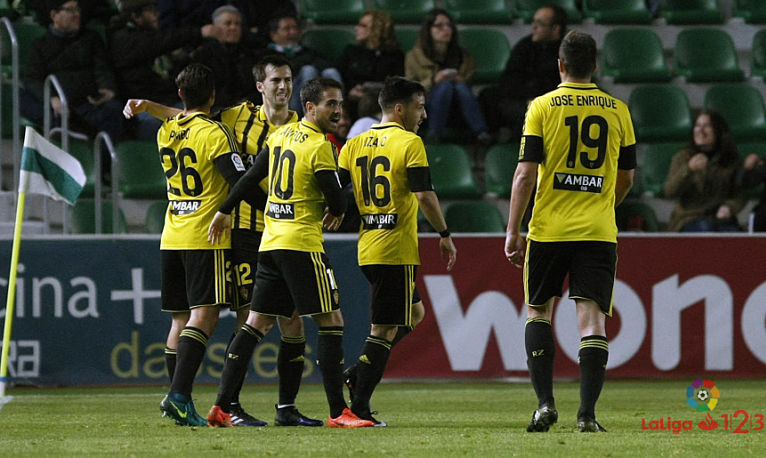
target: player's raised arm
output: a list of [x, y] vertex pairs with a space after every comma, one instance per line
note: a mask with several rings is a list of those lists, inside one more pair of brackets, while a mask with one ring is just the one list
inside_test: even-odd
[[182, 110], [145, 99], [129, 99], [126, 103], [123, 109], [123, 114], [125, 118], [129, 119], [141, 113], [145, 112], [158, 119], [165, 119], [173, 117], [182, 111]]

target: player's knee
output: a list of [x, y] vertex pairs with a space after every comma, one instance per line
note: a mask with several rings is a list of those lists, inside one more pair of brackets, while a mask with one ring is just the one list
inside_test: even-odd
[[413, 328], [419, 324], [424, 319], [425, 315], [425, 310], [422, 300], [412, 305], [411, 321]]
[[304, 325], [302, 317], [295, 315], [289, 318], [280, 317], [278, 320], [279, 327], [281, 332], [283, 336], [292, 337], [299, 337], [305, 335]]

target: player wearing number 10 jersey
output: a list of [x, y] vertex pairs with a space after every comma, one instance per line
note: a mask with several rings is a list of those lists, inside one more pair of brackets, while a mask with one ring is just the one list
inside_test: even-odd
[[[525, 299], [528, 317], [525, 329], [525, 343], [531, 380], [538, 398], [538, 405], [527, 428], [529, 432], [546, 432], [558, 419], [552, 388], [555, 345], [551, 324], [554, 297], [561, 297], [564, 278], [569, 275], [569, 296], [576, 304], [581, 343], [579, 351], [581, 404], [577, 416], [578, 429], [583, 432], [605, 431], [595, 420], [595, 406], [603, 385], [608, 355], [608, 344], [605, 331], [605, 316], [611, 316], [617, 256], [616, 252], [617, 232], [614, 209], [624, 198], [632, 185], [636, 162], [634, 132], [628, 108], [623, 102], [601, 91], [590, 80], [596, 68], [597, 50], [595, 40], [585, 33], [573, 31], [565, 36], [559, 49], [559, 70], [562, 82], [557, 89], [533, 100], [527, 111], [519, 157], [519, 163], [514, 175], [504, 255], [515, 265], [521, 267], [523, 258]], [[526, 244], [520, 234], [521, 219], [532, 192], [536, 186], [535, 204]]]

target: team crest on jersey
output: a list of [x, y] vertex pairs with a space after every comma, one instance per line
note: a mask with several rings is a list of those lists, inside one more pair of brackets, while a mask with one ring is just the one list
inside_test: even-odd
[[245, 167], [243, 162], [242, 159], [239, 154], [235, 153], [232, 153], [231, 157], [235, 168], [238, 171], [245, 171]]
[[174, 200], [170, 202], [171, 204], [171, 213], [175, 215], [187, 215], [196, 212], [200, 208], [201, 204], [201, 200]]
[[276, 219], [285, 220], [291, 220], [295, 218], [294, 204], [290, 203], [283, 204], [268, 202], [268, 210], [267, 215], [272, 218]]
[[556, 173], [553, 185], [553, 189], [559, 189], [564, 190], [597, 193], [601, 193], [603, 185], [603, 176], [598, 176], [563, 173]]

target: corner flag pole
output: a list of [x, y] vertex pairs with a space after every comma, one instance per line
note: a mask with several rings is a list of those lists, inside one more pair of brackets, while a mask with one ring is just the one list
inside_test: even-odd
[[[6, 387], [8, 367], [8, 359], [12, 325], [14, 313], [14, 304], [20, 241], [22, 231], [25, 200], [25, 192], [19, 192], [18, 197], [17, 209], [10, 267], [7, 298], [6, 304], [2, 346], [2, 354], [0, 360], [0, 397], [4, 396]], [[26, 182], [26, 174], [22, 174], [24, 178]], [[25, 185], [20, 189], [26, 189]]]

